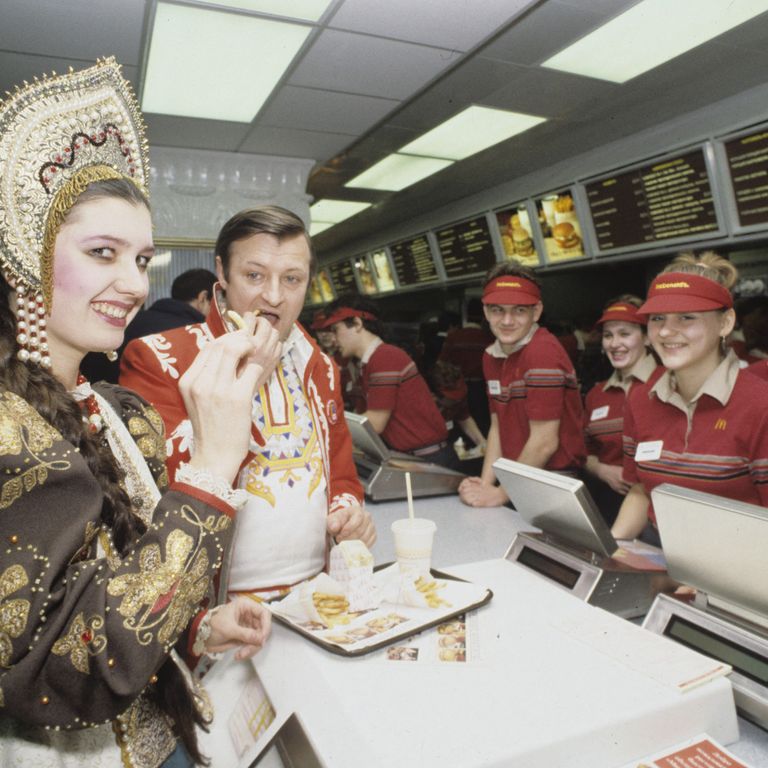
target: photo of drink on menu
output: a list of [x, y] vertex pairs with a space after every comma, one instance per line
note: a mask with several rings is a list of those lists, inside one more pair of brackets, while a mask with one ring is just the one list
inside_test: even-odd
[[327, 270], [319, 270], [316, 276], [311, 279], [309, 289], [309, 304], [321, 304], [331, 302], [334, 298], [334, 294], [330, 279]]
[[575, 208], [573, 197], [569, 189], [559, 193], [550, 194], [536, 200], [536, 206], [539, 225], [544, 239], [548, 264], [585, 257], [582, 232]]
[[386, 251], [382, 250], [373, 253], [371, 256], [377, 284], [380, 292], [390, 291], [395, 289], [395, 285], [388, 257]]
[[536, 250], [533, 239], [533, 231], [529, 215], [526, 206], [523, 204], [496, 212], [496, 216], [504, 252], [507, 259], [515, 259], [524, 265], [532, 267], [539, 265], [539, 256]]

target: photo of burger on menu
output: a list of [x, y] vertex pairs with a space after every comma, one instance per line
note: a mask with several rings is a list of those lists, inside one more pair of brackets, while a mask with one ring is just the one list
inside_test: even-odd
[[533, 241], [531, 224], [527, 209], [523, 204], [506, 210], [495, 212], [505, 255], [508, 259], [514, 259], [527, 266], [539, 266], [539, 258]]
[[575, 211], [573, 198], [569, 190], [561, 193], [548, 195], [536, 200], [536, 205], [539, 224], [544, 238], [547, 254], [547, 259], [549, 263], [581, 258], [585, 255], [580, 225]]

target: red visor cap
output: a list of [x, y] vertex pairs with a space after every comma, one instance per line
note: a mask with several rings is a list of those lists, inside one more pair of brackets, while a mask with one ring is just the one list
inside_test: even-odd
[[483, 304], [504, 305], [534, 305], [541, 302], [541, 293], [537, 285], [527, 278], [509, 275], [504, 275], [496, 278], [485, 286], [482, 298]]
[[318, 322], [316, 330], [322, 330], [331, 328], [335, 324], [348, 318], [359, 317], [363, 319], [376, 320], [376, 316], [369, 312], [349, 307], [340, 307], [322, 320]]
[[702, 276], [676, 272], [668, 272], [655, 277], [649, 289], [647, 300], [638, 310], [639, 314], [646, 315], [661, 313], [674, 313], [704, 311], [732, 308], [734, 301], [729, 290], [715, 281]]
[[606, 307], [594, 327], [599, 327], [603, 324], [609, 321], [618, 321], [646, 326], [646, 317], [638, 314], [638, 307], [628, 302], [616, 302]]

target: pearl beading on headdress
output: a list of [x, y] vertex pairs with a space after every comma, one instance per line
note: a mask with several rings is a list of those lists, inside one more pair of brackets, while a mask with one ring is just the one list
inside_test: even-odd
[[23, 286], [16, 286], [16, 292], [17, 342], [19, 346], [17, 358], [23, 362], [30, 362], [41, 365], [45, 368], [51, 367], [46, 331], [46, 310], [41, 292], [28, 293]]

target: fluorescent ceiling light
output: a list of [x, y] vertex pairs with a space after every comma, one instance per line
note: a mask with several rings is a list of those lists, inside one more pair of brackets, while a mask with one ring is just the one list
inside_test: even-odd
[[421, 157], [395, 153], [388, 156], [373, 166], [346, 183], [346, 187], [374, 189], [388, 191], [399, 191], [439, 171], [452, 164], [452, 160], [428, 157]]
[[206, 0], [210, 4], [218, 5], [234, 9], [239, 9], [309, 21], [318, 21], [330, 4], [330, 0]]
[[335, 223], [329, 222], [317, 222], [313, 221], [310, 226], [309, 233], [311, 238], [322, 232], [336, 225]]
[[249, 123], [264, 103], [303, 44], [312, 29], [308, 26], [274, 21], [208, 9], [159, 3], [155, 18], [142, 101], [144, 112]]
[[643, 0], [620, 15], [544, 62], [543, 66], [576, 74], [622, 83], [660, 65], [750, 19], [768, 9], [768, 0], [660, 0]]
[[371, 206], [371, 203], [363, 202], [346, 201], [327, 199], [323, 199], [309, 207], [312, 222], [327, 222], [333, 224], [338, 223], [353, 216], [363, 210]]
[[509, 138], [545, 121], [545, 118], [510, 111], [479, 106], [471, 106], [400, 149], [401, 153], [437, 158], [460, 160]]

